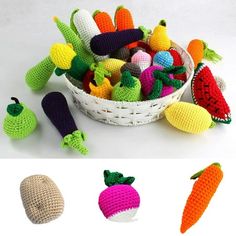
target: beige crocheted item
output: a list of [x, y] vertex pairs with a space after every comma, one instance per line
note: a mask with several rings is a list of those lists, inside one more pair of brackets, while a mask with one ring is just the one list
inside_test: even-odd
[[20, 186], [20, 191], [23, 204], [27, 216], [33, 224], [40, 224], [47, 223], [59, 217], [63, 213], [64, 207], [64, 201], [59, 189], [53, 181], [48, 177], [44, 175], [35, 175], [27, 177], [23, 180]]

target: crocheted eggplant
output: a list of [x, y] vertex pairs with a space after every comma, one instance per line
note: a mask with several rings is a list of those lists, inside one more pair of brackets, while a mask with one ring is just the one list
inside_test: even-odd
[[69, 147], [78, 151], [82, 154], [85, 155], [88, 153], [88, 149], [84, 146], [83, 142], [87, 139], [85, 133], [78, 130], [74, 120], [68, 106], [66, 99], [62, 93], [58, 92], [52, 92], [50, 93], [49, 93], [43, 98], [42, 103], [42, 107], [45, 113], [50, 120], [60, 133], [63, 138], [62, 143], [62, 147]]
[[110, 32], [97, 35], [92, 38], [90, 44], [91, 49], [95, 54], [100, 55], [107, 55], [125, 46], [126, 45], [139, 40], [146, 39], [149, 33], [149, 31], [143, 27], [139, 27], [138, 29], [132, 29], [113, 32]]
[[135, 179], [134, 177], [124, 177], [122, 173], [116, 172], [111, 172], [108, 170], [104, 170], [104, 176], [105, 184], [109, 187], [100, 193], [98, 204], [102, 212], [106, 218], [112, 221], [119, 221], [117, 222], [126, 221], [130, 221], [135, 215], [139, 207], [140, 203], [140, 197], [138, 193], [131, 185]]

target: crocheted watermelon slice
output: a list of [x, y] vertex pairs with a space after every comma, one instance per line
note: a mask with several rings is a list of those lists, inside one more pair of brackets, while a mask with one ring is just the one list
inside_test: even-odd
[[192, 96], [195, 104], [199, 105], [205, 108], [211, 115], [213, 120], [217, 122], [225, 123], [229, 124], [231, 121], [230, 109], [222, 94], [222, 93], [218, 87], [214, 78], [209, 68], [209, 67], [202, 63], [199, 63], [195, 71], [195, 72], [191, 85]]

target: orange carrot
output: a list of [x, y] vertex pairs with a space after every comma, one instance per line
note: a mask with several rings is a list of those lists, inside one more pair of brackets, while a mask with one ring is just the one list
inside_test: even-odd
[[195, 179], [198, 178], [194, 185], [191, 193], [186, 203], [183, 214], [182, 218], [182, 222], [180, 230], [182, 234], [198, 221], [203, 214], [207, 207], [210, 201], [217, 189], [223, 177], [223, 173], [221, 169], [221, 167], [219, 163], [214, 163], [202, 171], [201, 171], [192, 176], [191, 179]]
[[111, 18], [109, 14], [105, 12], [101, 12], [98, 10], [93, 13], [94, 22], [95, 21], [98, 27], [102, 34], [103, 33], [110, 32], [114, 32], [116, 31], [115, 26], [114, 26]]
[[[120, 31], [128, 29], [134, 29], [134, 25], [132, 16], [130, 11], [122, 6], [120, 6], [116, 9], [115, 16], [115, 20], [114, 20], [118, 31]], [[137, 47], [137, 42], [135, 42], [128, 45], [126, 46], [130, 49], [136, 47]]]

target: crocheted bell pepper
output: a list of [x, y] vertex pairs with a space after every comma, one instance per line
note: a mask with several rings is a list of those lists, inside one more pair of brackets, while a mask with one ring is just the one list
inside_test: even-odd
[[226, 101], [215, 80], [209, 68], [209, 67], [202, 63], [199, 63], [198, 67], [196, 68], [194, 76], [192, 80], [191, 86], [192, 96], [195, 104], [196, 104], [205, 108], [211, 114], [212, 118], [214, 121], [228, 124], [231, 122], [231, 118], [230, 109]]
[[183, 212], [181, 228], [180, 229], [181, 233], [184, 233], [198, 221], [201, 217], [205, 211], [208, 206], [218, 187], [220, 183], [223, 178], [223, 173], [221, 169], [221, 167], [219, 163], [213, 163], [213, 164], [201, 171], [192, 176], [191, 179], [197, 179], [193, 186], [192, 191], [188, 198]]
[[11, 99], [15, 101], [15, 103], [8, 105], [7, 109], [7, 113], [8, 113], [4, 120], [3, 127], [5, 134], [9, 136], [10, 138], [15, 139], [22, 139], [30, 135], [35, 129], [37, 125], [37, 120], [35, 114], [28, 108], [16, 98], [12, 97]]
[[130, 102], [139, 101], [142, 99], [141, 92], [141, 85], [139, 79], [136, 78], [131, 75], [129, 71], [124, 71], [122, 74], [121, 81], [116, 84], [113, 89], [112, 94], [112, 100], [119, 101], [125, 101]]
[[61, 143], [62, 147], [68, 147], [78, 151], [82, 154], [85, 155], [88, 153], [88, 149], [83, 144], [86, 139], [86, 134], [83, 132], [79, 131], [76, 125], [68, 106], [66, 99], [62, 93], [58, 92], [51, 92], [46, 95], [43, 99], [41, 104], [44, 111], [47, 116], [60, 133], [63, 138], [62, 142]]
[[130, 221], [135, 215], [140, 205], [140, 197], [138, 193], [131, 185], [135, 179], [134, 177], [124, 177], [122, 173], [116, 172], [111, 172], [108, 170], [104, 170], [104, 176], [105, 184], [109, 187], [100, 193], [98, 204], [104, 216], [108, 219], [114, 221]]

